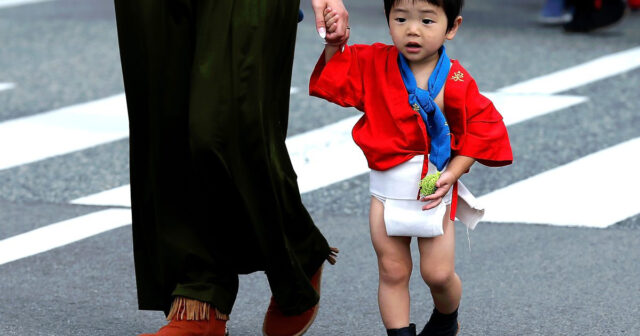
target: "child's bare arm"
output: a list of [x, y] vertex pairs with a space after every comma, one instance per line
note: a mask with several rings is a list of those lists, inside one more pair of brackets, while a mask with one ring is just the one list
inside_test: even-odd
[[[331, 33], [335, 32], [341, 22], [340, 18], [337, 12], [331, 8], [327, 7], [324, 12], [324, 16], [327, 33]], [[344, 43], [336, 44], [327, 42], [325, 45], [325, 63], [327, 63], [338, 50], [348, 39], [350, 31], [349, 27], [347, 27], [346, 34], [346, 38]]]
[[467, 172], [476, 160], [467, 156], [457, 155], [452, 158], [444, 172], [440, 176], [436, 184], [437, 189], [434, 194], [419, 199], [424, 202], [431, 201], [423, 207], [422, 210], [428, 210], [434, 208], [440, 204], [443, 198], [449, 190], [465, 172]]
[[338, 46], [326, 45], [324, 50], [325, 54], [325, 63], [328, 63], [329, 61], [336, 52], [337, 52], [339, 48]]

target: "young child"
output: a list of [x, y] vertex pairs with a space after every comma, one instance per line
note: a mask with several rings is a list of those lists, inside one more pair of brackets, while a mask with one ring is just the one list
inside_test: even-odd
[[[409, 323], [409, 280], [412, 269], [410, 245], [412, 235], [418, 237], [421, 275], [431, 292], [435, 308], [421, 335], [455, 335], [459, 330], [457, 314], [461, 298], [461, 280], [455, 272], [455, 252], [454, 217], [458, 218], [472, 230], [482, 216], [484, 211], [458, 179], [477, 161], [488, 166], [502, 166], [512, 163], [512, 154], [506, 128], [500, 115], [489, 100], [480, 94], [474, 80], [458, 62], [447, 57], [443, 43], [454, 38], [462, 22], [461, 11], [463, 0], [383, 0], [393, 45], [380, 44], [343, 46], [327, 45], [314, 70], [310, 82], [310, 94], [346, 107], [355, 107], [364, 113], [353, 129], [353, 139], [363, 151], [370, 167], [370, 231], [379, 266], [379, 282], [378, 297], [380, 313], [388, 335], [416, 335], [415, 325]], [[434, 194], [418, 197], [420, 179], [436, 172], [440, 173]], [[329, 7], [325, 12], [327, 31], [332, 32], [338, 21]]]

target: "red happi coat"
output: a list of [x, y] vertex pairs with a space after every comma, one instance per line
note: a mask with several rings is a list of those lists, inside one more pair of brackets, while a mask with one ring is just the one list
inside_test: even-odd
[[[418, 112], [414, 111], [408, 102], [408, 94], [403, 82], [397, 62], [398, 51], [395, 46], [377, 43], [372, 45], [361, 45], [345, 46], [344, 51], [338, 51], [327, 64], [322, 54], [310, 78], [310, 94], [343, 106], [356, 108], [364, 113], [353, 129], [352, 134], [354, 141], [363, 151], [371, 169], [386, 170], [407, 161], [416, 155], [426, 155], [422, 176], [427, 174], [428, 135], [424, 124]], [[489, 99], [481, 95], [474, 80], [457, 60], [453, 60], [444, 89], [444, 113], [451, 131], [452, 156], [461, 155], [472, 157], [484, 165], [497, 167], [511, 164], [513, 159], [507, 131], [500, 114]], [[455, 207], [457, 196], [457, 183], [454, 188], [451, 218], [455, 218]]]

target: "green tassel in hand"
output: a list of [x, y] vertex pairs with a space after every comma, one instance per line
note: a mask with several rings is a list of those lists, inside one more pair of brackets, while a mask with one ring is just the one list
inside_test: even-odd
[[439, 178], [441, 174], [439, 171], [434, 174], [428, 175], [423, 178], [420, 182], [419, 185], [421, 189], [420, 194], [422, 196], [427, 196], [433, 194], [437, 188], [436, 187], [436, 183]]

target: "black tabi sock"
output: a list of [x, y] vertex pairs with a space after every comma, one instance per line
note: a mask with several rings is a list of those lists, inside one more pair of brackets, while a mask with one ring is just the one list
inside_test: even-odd
[[415, 336], [416, 334], [416, 329], [415, 324], [412, 323], [407, 327], [396, 329], [387, 329], [387, 335], [390, 336]]
[[444, 314], [438, 311], [437, 308], [434, 308], [430, 321], [433, 321], [435, 324], [440, 325], [449, 325], [453, 322], [457, 321], [458, 312], [458, 308], [453, 312], [449, 314]]
[[457, 317], [458, 315], [458, 308], [453, 312], [449, 314], [444, 314], [439, 312], [435, 307], [429, 320], [422, 331], [419, 335], [428, 335], [441, 336], [455, 335], [458, 329]]

